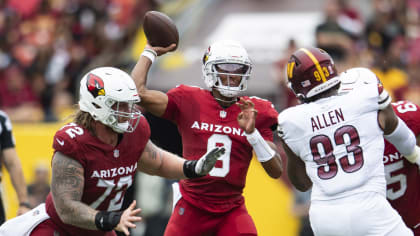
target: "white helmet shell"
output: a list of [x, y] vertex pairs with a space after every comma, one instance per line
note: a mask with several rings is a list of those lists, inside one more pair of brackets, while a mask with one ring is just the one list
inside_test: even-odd
[[[252, 67], [252, 64], [244, 47], [239, 43], [235, 41], [220, 41], [214, 43], [208, 47], [203, 57], [202, 73], [203, 73], [204, 82], [208, 88], [216, 88], [223, 96], [228, 97], [234, 97], [238, 96], [240, 92], [247, 90], [247, 80], [249, 79]], [[225, 73], [221, 73], [217, 71], [215, 67], [218, 64], [237, 64], [241, 65], [246, 66], [247, 69], [245, 73], [241, 74]], [[220, 79], [220, 75], [235, 76], [242, 76], [239, 86], [235, 86], [223, 85]]]
[[[131, 77], [125, 72], [119, 69], [111, 67], [100, 67], [90, 71], [84, 75], [80, 82], [79, 106], [81, 110], [89, 113], [93, 118], [110, 127], [116, 132], [120, 133], [129, 132], [133, 132], [137, 126], [142, 113], [134, 105], [140, 101], [135, 84]], [[125, 103], [129, 106], [124, 109], [120, 106]], [[126, 120], [121, 123], [120, 119]]]

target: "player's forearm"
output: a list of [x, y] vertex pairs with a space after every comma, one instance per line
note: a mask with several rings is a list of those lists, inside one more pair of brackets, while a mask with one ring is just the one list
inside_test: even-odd
[[273, 158], [268, 161], [264, 162], [262, 162], [262, 165], [266, 172], [269, 176], [276, 179], [281, 177], [283, 170], [283, 166], [281, 158], [278, 152], [277, 151]]
[[170, 179], [183, 179], [187, 178], [184, 174], [183, 168], [185, 160], [171, 153], [164, 151], [163, 152], [162, 164], [158, 171], [157, 175]]
[[183, 165], [185, 160], [181, 158], [158, 147], [149, 140], [139, 160], [138, 166], [139, 166], [138, 170], [151, 175], [155, 175], [171, 179], [181, 179], [186, 178], [183, 172]]
[[57, 212], [60, 218], [64, 223], [76, 226], [81, 228], [93, 230], [97, 230], [95, 223], [95, 218], [97, 211], [85, 204], [79, 201], [75, 201], [63, 199], [57, 200], [59, 199], [54, 199], [55, 207], [56, 205]]
[[140, 95], [146, 88], [147, 78], [148, 72], [152, 64], [152, 61], [148, 58], [142, 55], [137, 62], [135, 66], [131, 72], [131, 75], [135, 83], [139, 93]]
[[306, 178], [302, 176], [299, 176], [299, 172], [288, 167], [288, 175], [289, 179], [293, 185], [296, 189], [302, 192], [308, 191], [312, 186], [312, 183], [309, 178]]

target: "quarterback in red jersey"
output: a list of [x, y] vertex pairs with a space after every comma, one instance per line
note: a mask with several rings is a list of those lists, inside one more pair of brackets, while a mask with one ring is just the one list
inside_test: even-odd
[[251, 70], [251, 63], [244, 48], [236, 42], [230, 41], [221, 41], [211, 45], [203, 56], [203, 74], [205, 83], [211, 91], [196, 87], [181, 85], [166, 93], [150, 90], [145, 87], [148, 71], [155, 57], [167, 52], [168, 48], [151, 47], [147, 44], [146, 48], [132, 72], [132, 76], [138, 87], [142, 106], [153, 114], [175, 122], [182, 138], [183, 144], [183, 156], [189, 160], [197, 160], [202, 154], [215, 147], [224, 147], [226, 151], [217, 162], [214, 169], [205, 178], [192, 180], [181, 180], [178, 187], [174, 187], [174, 209], [165, 232], [166, 236], [182, 235], [186, 236], [213, 235], [258, 235], [252, 219], [246, 209], [242, 194], [248, 169], [254, 150], [258, 159], [268, 174], [274, 178], [280, 177], [282, 172], [282, 163], [273, 140], [273, 131], [277, 125], [276, 118], [278, 114], [269, 101], [255, 97], [239, 96], [241, 91], [245, 91]]
[[[387, 186], [387, 198], [391, 204], [398, 212], [402, 217], [407, 226], [412, 229], [416, 236], [420, 236], [420, 173], [419, 166], [411, 163], [399, 153], [395, 147], [386, 140], [385, 141], [384, 161]], [[413, 132], [417, 138], [417, 145], [420, 144], [420, 107], [408, 101], [400, 101], [395, 103], [392, 103], [395, 113], [402, 119]]]
[[120, 211], [125, 191], [132, 183], [135, 172], [140, 171], [150, 174], [174, 179], [193, 178], [205, 176], [213, 167], [220, 156], [224, 154], [224, 148], [214, 148], [210, 150], [197, 160], [187, 161], [175, 155], [158, 148], [149, 140], [150, 134], [149, 125], [135, 105], [140, 101], [134, 82], [128, 74], [118, 69], [110, 67], [100, 67], [87, 73], [81, 80], [79, 105], [80, 109], [75, 116], [74, 123], [67, 124], [56, 133], [53, 144], [54, 152], [52, 163], [52, 175], [51, 192], [48, 196], [46, 202], [28, 213], [7, 222], [0, 229], [0, 235], [30, 235], [34, 236], [55, 235], [65, 236], [69, 235], [116, 235], [114, 229], [129, 235], [128, 229], [135, 227], [134, 223], [141, 220], [138, 214], [141, 209], [135, 209], [135, 200], [125, 211]]

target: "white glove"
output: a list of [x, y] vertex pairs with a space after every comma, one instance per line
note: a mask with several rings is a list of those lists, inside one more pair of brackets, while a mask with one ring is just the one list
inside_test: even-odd
[[198, 160], [196, 165], [195, 166], [195, 171], [197, 175], [206, 175], [211, 171], [219, 157], [223, 155], [225, 152], [225, 148], [220, 148], [216, 147], [209, 152], [204, 155]]
[[206, 175], [211, 171], [219, 157], [223, 155], [225, 152], [225, 148], [221, 147], [223, 148], [216, 147], [204, 155], [198, 160], [189, 160], [184, 162], [183, 171], [184, 171], [184, 175], [188, 178], [194, 178], [201, 177]]

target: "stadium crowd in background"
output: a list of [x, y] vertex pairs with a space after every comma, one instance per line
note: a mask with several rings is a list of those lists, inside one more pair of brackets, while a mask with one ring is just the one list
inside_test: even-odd
[[55, 121], [63, 109], [71, 107], [76, 101], [79, 76], [89, 69], [98, 65], [109, 65], [120, 66], [129, 63], [124, 53], [140, 26], [144, 12], [155, 6], [154, 1], [116, 0], [93, 1], [81, 0], [10, 0], [0, 2], [0, 108], [5, 110], [13, 121]]
[[[385, 89], [390, 93], [394, 101], [406, 99], [420, 105], [420, 96], [418, 92], [420, 88], [420, 32], [418, 28], [420, 24], [420, 2], [415, 0], [394, 1], [384, 0], [371, 0], [371, 13], [363, 15], [362, 9], [350, 6], [351, 1], [345, 0], [326, 0], [324, 7], [324, 21], [315, 28], [316, 46], [328, 51], [336, 62], [338, 71], [343, 71], [349, 68], [362, 65], [373, 70], [382, 81]], [[293, 105], [296, 101], [293, 95], [283, 84], [285, 74], [284, 69], [287, 59], [281, 58], [274, 65], [277, 71], [276, 76], [281, 88], [289, 95], [278, 107], [283, 108]], [[308, 45], [296, 45], [290, 44], [291, 49], [303, 47]], [[291, 54], [284, 53], [286, 58]]]

